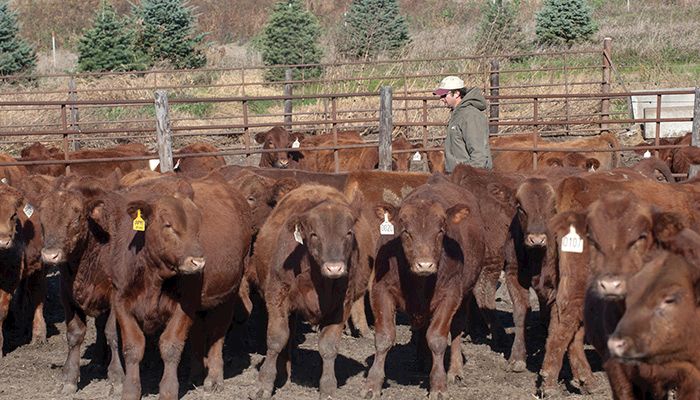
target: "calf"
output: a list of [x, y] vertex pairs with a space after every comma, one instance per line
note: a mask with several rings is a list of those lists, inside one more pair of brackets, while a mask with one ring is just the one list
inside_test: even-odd
[[[292, 145], [295, 141], [300, 141], [304, 138], [303, 134], [298, 133], [292, 134], [281, 126], [276, 126], [265, 132], [260, 132], [255, 135], [256, 142], [263, 145], [263, 149], [267, 150], [274, 149], [291, 149]], [[283, 150], [275, 152], [266, 152], [261, 154], [259, 165], [261, 167], [283, 168], [296, 167], [298, 160], [298, 153], [287, 150]]]
[[225, 165], [226, 163], [223, 156], [186, 157], [178, 158], [178, 156], [182, 154], [205, 153], [216, 153], [221, 151], [218, 148], [208, 143], [196, 142], [187, 145], [176, 151], [174, 155], [175, 163], [178, 167], [175, 171], [189, 177], [196, 178], [203, 177], [213, 170]]
[[[372, 244], [369, 240], [369, 227], [360, 214], [360, 197], [350, 204], [343, 194], [332, 188], [319, 185], [303, 185], [289, 193], [280, 201], [261, 229], [256, 242], [256, 250], [251, 261], [253, 266], [251, 277], [262, 292], [268, 312], [267, 353], [259, 372], [256, 398], [270, 398], [277, 373], [276, 363], [280, 352], [287, 346], [291, 346], [289, 322], [290, 313], [296, 312], [313, 324], [320, 325], [319, 351], [323, 362], [323, 370], [320, 382], [320, 394], [322, 398], [332, 397], [337, 387], [334, 367], [338, 343], [352, 304], [366, 292], [372, 259]], [[286, 378], [290, 378], [290, 364], [288, 360]]]
[[[477, 199], [468, 191], [443, 179], [433, 184], [426, 184], [416, 189], [404, 199], [398, 212], [392, 206], [385, 204], [377, 210], [379, 220], [389, 220], [388, 216], [392, 215], [398, 238], [389, 241], [379, 250], [371, 299], [372, 310], [375, 316], [375, 357], [365, 385], [365, 398], [380, 398], [383, 381], [386, 356], [395, 341], [395, 315], [397, 310], [404, 311], [409, 315], [413, 329], [420, 335], [419, 341], [427, 344], [432, 354], [432, 366], [430, 374], [430, 398], [444, 398], [447, 394], [447, 384], [462, 376], [463, 361], [461, 352], [462, 324], [463, 315], [455, 316], [466, 295], [472, 291], [478, 279], [484, 259], [484, 223], [481, 218]], [[450, 364], [448, 375], [444, 368], [444, 357], [450, 331], [452, 335]]]

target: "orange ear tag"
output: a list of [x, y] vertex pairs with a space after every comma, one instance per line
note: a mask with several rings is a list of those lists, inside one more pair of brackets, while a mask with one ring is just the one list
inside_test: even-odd
[[145, 231], [145, 222], [143, 218], [141, 216], [141, 211], [142, 210], [138, 209], [136, 218], [133, 221], [133, 230], [138, 231]]

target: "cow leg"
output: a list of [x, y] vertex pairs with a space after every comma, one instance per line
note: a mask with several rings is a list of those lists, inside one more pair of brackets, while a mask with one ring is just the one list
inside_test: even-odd
[[576, 379], [579, 383], [581, 391], [585, 393], [590, 393], [596, 389], [597, 385], [590, 366], [586, 357], [584, 348], [585, 332], [584, 328], [579, 321], [579, 327], [574, 337], [573, 341], [569, 344], [568, 355], [574, 379]]
[[551, 308], [551, 320], [549, 325], [545, 348], [545, 354], [540, 375], [542, 379], [542, 385], [540, 389], [541, 394], [545, 396], [558, 392], [558, 378], [562, 366], [564, 354], [567, 348], [571, 342], [579, 326], [578, 320], [569, 312], [567, 316], [566, 310], [559, 311], [559, 304], [555, 303]]
[[502, 263], [484, 267], [473, 290], [475, 300], [484, 319], [492, 335], [492, 340], [498, 347], [505, 342], [506, 335], [504, 329], [496, 315], [496, 294], [498, 281], [502, 268]]
[[177, 374], [177, 370], [188, 333], [194, 320], [182, 310], [181, 306], [178, 305], [160, 337], [159, 346], [161, 357], [164, 364], [164, 371], [159, 387], [159, 400], [177, 400], [178, 397], [179, 385]]
[[425, 336], [429, 348], [432, 354], [432, 366], [430, 374], [430, 390], [429, 399], [447, 399], [447, 378], [444, 367], [444, 357], [448, 342], [448, 334], [452, 319], [459, 305], [460, 301], [454, 299], [461, 299], [458, 293], [446, 293], [442, 303], [434, 312]]
[[364, 295], [354, 302], [351, 311], [351, 320], [353, 325], [359, 332], [361, 337], [370, 337], [372, 333], [369, 327], [366, 316], [365, 312], [365, 308]]
[[204, 322], [203, 318], [199, 315], [195, 315], [194, 322], [189, 334], [190, 352], [190, 365], [189, 382], [197, 385], [204, 379], [206, 364], [205, 356], [207, 339], [206, 338], [207, 327]]
[[267, 399], [271, 398], [275, 379], [277, 372], [277, 360], [280, 353], [288, 343], [290, 332], [288, 321], [289, 317], [286, 305], [268, 305], [268, 312], [267, 343], [267, 350], [265, 359], [260, 369], [258, 376], [258, 389], [256, 394], [256, 398], [261, 399]]
[[632, 384], [623, 366], [618, 362], [612, 359], [608, 359], [603, 365], [605, 371], [609, 381], [614, 400], [634, 400], [635, 398]]
[[509, 360], [509, 370], [516, 372], [520, 372], [525, 371], [526, 365], [525, 323], [529, 305], [528, 287], [524, 286], [520, 281], [519, 276], [518, 265], [516, 261], [512, 261], [507, 263], [505, 279], [507, 287], [513, 306], [514, 339]]
[[96, 350], [95, 352], [94, 361], [103, 366], [107, 364], [108, 354], [108, 345], [106, 337], [106, 326], [109, 315], [108, 313], [103, 313], [96, 316], [94, 320], [96, 332], [95, 346]]
[[395, 342], [396, 334], [395, 318], [396, 308], [395, 304], [392, 298], [385, 294], [383, 290], [374, 290], [371, 294], [371, 300], [372, 311], [375, 316], [375, 355], [373, 363], [368, 373], [363, 392], [363, 398], [378, 399], [381, 395], [381, 390], [385, 376], [385, 363], [387, 354], [389, 350]]
[[45, 275], [43, 269], [40, 269], [28, 277], [26, 287], [27, 287], [30, 298], [31, 309], [33, 310], [32, 333], [32, 344], [41, 343], [45, 343], [47, 338], [46, 325], [43, 313], [43, 307], [47, 289], [47, 285]]
[[64, 301], [64, 309], [66, 321], [66, 335], [68, 347], [68, 354], [63, 369], [63, 375], [61, 393], [65, 395], [70, 395], [76, 392], [80, 371], [79, 367], [80, 355], [80, 347], [84, 340], [86, 332], [86, 317], [83, 312]]
[[3, 352], [2, 350], [4, 342], [3, 329], [4, 320], [6, 319], [9, 312], [9, 307], [11, 299], [11, 294], [1, 289], [0, 290], [0, 360], [3, 356]]
[[452, 320], [450, 331], [451, 337], [450, 352], [450, 363], [447, 375], [447, 380], [450, 384], [455, 382], [458, 377], [461, 381], [464, 378], [463, 371], [464, 362], [461, 347], [463, 335], [467, 325], [466, 312], [469, 306], [470, 296], [467, 296], [455, 315]]
[[122, 345], [125, 364], [125, 374], [122, 389], [122, 400], [138, 400], [141, 396], [141, 385], [139, 371], [139, 365], [143, 357], [145, 348], [145, 337], [142, 331], [134, 317], [120, 305], [116, 304], [113, 309], [116, 311], [116, 317], [119, 327], [122, 339]]
[[116, 318], [114, 311], [110, 310], [104, 329], [105, 336], [110, 352], [110, 361], [108, 367], [108, 379], [112, 385], [121, 385], [124, 376], [124, 372], [119, 354], [119, 339]]
[[208, 353], [207, 360], [208, 373], [204, 383], [204, 387], [205, 391], [216, 391], [222, 388], [224, 383], [224, 369], [223, 352], [224, 340], [229, 327], [233, 318], [234, 310], [234, 300], [230, 300], [218, 306], [213, 310], [208, 311], [205, 318], [207, 330], [211, 339], [207, 342], [211, 343]]
[[319, 352], [323, 362], [322, 374], [319, 387], [320, 391], [320, 398], [325, 399], [333, 397], [337, 388], [337, 381], [334, 368], [338, 350], [338, 346], [341, 336], [344, 323], [326, 325], [322, 328], [319, 339]]

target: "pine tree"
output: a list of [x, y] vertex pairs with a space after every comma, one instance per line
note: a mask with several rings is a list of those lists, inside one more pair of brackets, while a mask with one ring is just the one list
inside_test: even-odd
[[545, 45], [556, 45], [565, 44], [570, 46], [575, 42], [589, 39], [597, 30], [597, 26], [592, 18], [592, 10], [586, 0], [546, 0], [541, 10], [536, 16], [536, 34], [538, 42]]
[[36, 65], [36, 55], [34, 49], [24, 40], [18, 36], [19, 28], [17, 22], [16, 13], [10, 10], [7, 1], [0, 1], [0, 75], [9, 75], [21, 73], [32, 73]]
[[[259, 39], [259, 47], [262, 53], [262, 61], [269, 66], [291, 64], [315, 64], [320, 62], [322, 54], [318, 41], [321, 33], [319, 24], [315, 16], [305, 8], [301, 0], [284, 0], [276, 3]], [[298, 67], [293, 70], [293, 79], [319, 77], [322, 71], [319, 66]], [[266, 80], [271, 81], [284, 80], [284, 70], [280, 68], [271, 68], [266, 71]]]
[[189, 6], [188, 0], [143, 0], [140, 6], [135, 11], [141, 25], [138, 35], [138, 42], [142, 51], [149, 56], [152, 62], [156, 63], [165, 61], [175, 68], [196, 68], [204, 66], [206, 62], [206, 57], [201, 49], [204, 34], [195, 34], [195, 19], [193, 15], [193, 7]]
[[348, 57], [366, 59], [375, 57], [383, 52], [395, 53], [410, 42], [407, 23], [405, 19], [399, 12], [397, 0], [353, 0], [345, 16], [343, 29], [339, 40], [338, 47], [341, 53]]
[[517, 3], [510, 0], [494, 0], [487, 2], [477, 34], [478, 52], [481, 54], [490, 54], [519, 53], [527, 51], [527, 43], [517, 18]]
[[110, 4], [103, 0], [97, 13], [92, 27], [84, 33], [78, 44], [78, 69], [82, 71], [124, 71], [141, 70], [146, 68], [146, 56], [136, 48], [136, 37], [135, 32], [129, 25], [129, 21], [124, 18], [119, 18], [114, 9]]

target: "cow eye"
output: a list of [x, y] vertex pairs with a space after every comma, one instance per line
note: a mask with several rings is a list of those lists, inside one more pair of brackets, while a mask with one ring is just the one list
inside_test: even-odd
[[527, 215], [526, 211], [520, 206], [517, 207], [517, 212], [524, 215]]
[[353, 235], [352, 229], [351, 231], [350, 229], [347, 233], [347, 236], [350, 237]]
[[172, 224], [167, 222], [165, 224], [164, 222], [164, 227], [167, 228], [172, 228]]
[[663, 305], [667, 305], [674, 304], [678, 301], [678, 296], [676, 295], [668, 295], [670, 296], [666, 296], [663, 301]]
[[18, 215], [17, 212], [14, 212], [10, 219], [11, 220], [12, 220], [16, 219]]

